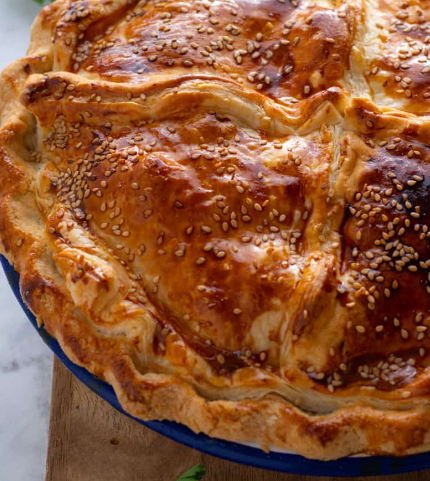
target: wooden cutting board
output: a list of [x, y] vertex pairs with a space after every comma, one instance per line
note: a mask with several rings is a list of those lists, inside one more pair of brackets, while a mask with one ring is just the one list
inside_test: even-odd
[[[232, 463], [200, 453], [161, 436], [119, 413], [80, 382], [55, 358], [54, 369], [46, 481], [176, 481], [179, 476], [194, 465], [202, 463], [208, 471], [203, 481], [322, 481], [330, 479], [310, 476], [287, 475], [261, 470]], [[429, 481], [430, 471], [409, 474], [367, 478], [331, 478], [330, 480], [369, 481]]]

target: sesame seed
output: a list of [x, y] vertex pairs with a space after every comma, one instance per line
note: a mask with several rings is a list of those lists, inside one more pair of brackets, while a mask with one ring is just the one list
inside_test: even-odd
[[219, 364], [223, 364], [225, 363], [225, 359], [223, 355], [222, 354], [218, 354], [217, 356], [217, 360]]

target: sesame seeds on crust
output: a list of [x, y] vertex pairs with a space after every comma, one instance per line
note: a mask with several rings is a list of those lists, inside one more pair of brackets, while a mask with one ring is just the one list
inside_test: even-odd
[[[387, 69], [369, 57], [359, 66], [351, 48], [361, 42], [357, 1], [332, 9], [322, 2], [264, 0], [252, 9], [243, 8], [245, 1], [114, 3], [104, 9], [99, 2], [60, 2], [45, 12], [58, 12], [54, 45], [58, 65], [31, 77], [19, 88], [25, 116], [35, 116], [34, 153], [2, 154], [2, 165], [11, 177], [11, 164], [28, 180], [25, 189], [16, 181], [16, 188], [29, 193], [44, 227], [36, 241], [18, 221], [21, 231], [2, 224], [4, 244], [16, 259], [34, 258], [32, 247], [43, 239], [46, 265], [55, 266], [55, 281], [34, 289], [26, 276], [30, 301], [42, 311], [31, 292], [48, 292], [61, 283], [54, 296], [66, 300], [73, 324], [63, 317], [48, 324], [76, 360], [114, 383], [128, 407], [144, 398], [149, 407], [144, 418], [162, 417], [174, 409], [167, 399], [152, 407], [161, 376], [178, 393], [187, 392], [193, 402], [220, 398], [220, 404], [242, 402], [249, 406], [249, 385], [262, 397], [276, 392], [281, 407], [297, 411], [300, 424], [309, 418], [305, 412], [338, 414], [349, 402], [355, 414], [364, 403], [375, 413], [382, 402], [394, 411], [425, 397], [429, 316], [428, 121], [417, 103], [427, 105], [413, 62], [424, 64], [419, 75], [425, 75], [426, 14], [397, 14], [386, 51], [405, 57], [393, 79], [405, 92], [392, 94], [387, 85], [383, 102], [374, 84]], [[148, 375], [158, 379], [145, 394], [134, 384]], [[2, 143], [12, 150], [23, 143], [17, 127], [13, 143], [3, 131]], [[255, 401], [257, 411], [270, 409], [263, 402]], [[0, 182], [0, 194], [6, 199], [6, 188]], [[199, 419], [197, 424], [208, 433], [208, 426]], [[187, 423], [177, 412], [169, 416]], [[6, 223], [9, 207], [1, 208]], [[381, 0], [379, 9], [390, 13]], [[25, 276], [25, 263], [17, 263]], [[199, 395], [188, 392], [198, 386]]]

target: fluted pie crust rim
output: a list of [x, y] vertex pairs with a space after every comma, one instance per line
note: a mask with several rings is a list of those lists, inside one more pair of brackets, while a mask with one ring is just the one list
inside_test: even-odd
[[[190, 105], [217, 106], [224, 116], [230, 110], [237, 116], [235, 127], [242, 136], [241, 124], [248, 122], [248, 129], [263, 130], [280, 137], [312, 135], [313, 130], [321, 128], [321, 153], [327, 148], [323, 135], [330, 139], [338, 122], [351, 122], [358, 136], [350, 136], [348, 147], [374, 129], [393, 131], [415, 130], [418, 140], [430, 135], [430, 122], [416, 106], [414, 97], [398, 110], [352, 94], [335, 79], [332, 86], [310, 93], [304, 88], [304, 98], [291, 102], [278, 100], [273, 92], [267, 96], [253, 85], [213, 73], [186, 70], [173, 74], [156, 72], [145, 80], [97, 78], [89, 69], [85, 75], [59, 68], [73, 64], [69, 51], [80, 39], [79, 21], [99, 20], [132, 8], [136, 2], [121, 0], [89, 0], [85, 2], [57, 0], [55, 4], [45, 8], [35, 21], [27, 56], [11, 64], [2, 74], [0, 86], [1, 123], [0, 137], [0, 251], [19, 273], [22, 297], [39, 321], [58, 341], [71, 360], [112, 385], [121, 404], [128, 413], [144, 420], [172, 420], [213, 437], [293, 451], [310, 458], [327, 460], [357, 454], [406, 455], [430, 450], [430, 405], [429, 378], [424, 369], [411, 380], [393, 390], [379, 390], [356, 384], [337, 389], [336, 383], [321, 386], [312, 378], [313, 368], [290, 368], [297, 381], [279, 390], [275, 371], [262, 369], [266, 353], [259, 363], [246, 361], [233, 373], [216, 369], [164, 321], [162, 312], [144, 295], [143, 301], [122, 298], [124, 289], [134, 285], [123, 265], [92, 231], [55, 200], [46, 179], [56, 183], [53, 172], [40, 171], [43, 160], [29, 157], [29, 152], [40, 149], [46, 140], [42, 131], [60, 113], [66, 120], [89, 108], [88, 123], [95, 129], [100, 128], [96, 121], [111, 116], [119, 121], [153, 117], [162, 119]], [[339, 173], [346, 191], [355, 171], [345, 163], [345, 170]], [[140, 335], [143, 348], [133, 338], [135, 317], [143, 326]], [[130, 324], [113, 329], [108, 323], [129, 315]], [[375, 2], [339, 2], [337, 7], [354, 9], [360, 3], [373, 6]], [[339, 185], [329, 197], [335, 205], [344, 196]], [[333, 247], [321, 248], [328, 260], [337, 247], [332, 238]], [[324, 282], [316, 275], [307, 280], [322, 289]], [[321, 313], [303, 309], [302, 320]], [[375, 146], [355, 148], [366, 156]], [[404, 328], [401, 335], [405, 341], [412, 337]], [[364, 326], [356, 325], [354, 335], [359, 336]], [[218, 353], [220, 367], [227, 361]], [[62, 82], [69, 87], [66, 93], [61, 89]], [[343, 288], [339, 286], [337, 293], [344, 295]], [[92, 103], [94, 94], [101, 99]], [[177, 258], [186, 253], [180, 249]], [[316, 305], [325, 307], [317, 298]], [[233, 315], [241, 315], [237, 307]]]

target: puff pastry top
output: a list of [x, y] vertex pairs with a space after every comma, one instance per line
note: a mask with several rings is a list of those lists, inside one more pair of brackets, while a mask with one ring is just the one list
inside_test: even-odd
[[358, 453], [406, 454], [430, 449], [429, 373], [430, 323], [430, 2], [414, 0], [233, 0], [193, 1], [59, 0], [42, 11], [35, 24], [29, 54], [2, 73], [0, 146], [0, 229], [3, 251], [21, 274], [22, 294], [32, 310], [60, 342], [70, 358], [112, 384], [125, 410], [144, 419], [172, 419], [216, 437], [292, 450], [311, 457], [327, 459]]

